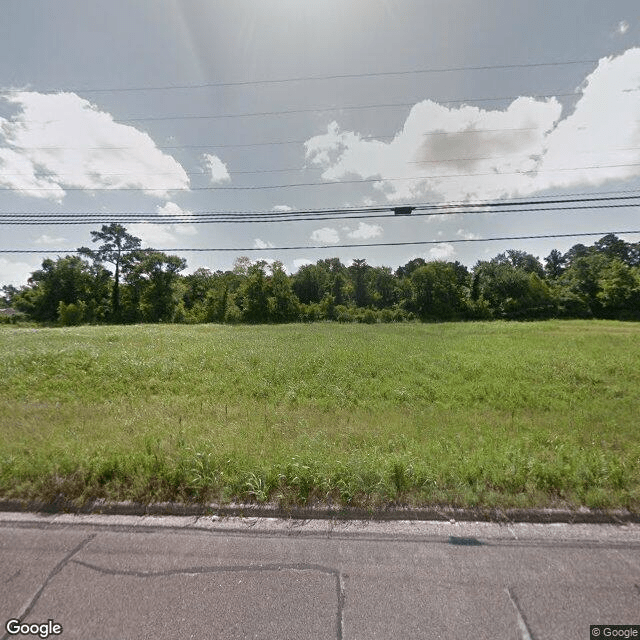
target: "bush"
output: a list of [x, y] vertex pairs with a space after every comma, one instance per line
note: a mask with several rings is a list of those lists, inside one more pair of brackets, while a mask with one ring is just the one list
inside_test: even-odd
[[86, 304], [82, 301], [75, 303], [66, 304], [62, 301], [60, 301], [58, 307], [58, 321], [61, 326], [76, 326], [81, 324], [85, 318]]
[[374, 324], [378, 322], [378, 317], [375, 311], [371, 309], [366, 309], [359, 319], [360, 322], [368, 324]]

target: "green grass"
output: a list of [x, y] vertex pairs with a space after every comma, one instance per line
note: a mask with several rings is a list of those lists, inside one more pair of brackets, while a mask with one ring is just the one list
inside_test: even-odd
[[494, 323], [355, 325], [326, 324], [274, 326], [169, 325], [51, 329], [0, 328], [0, 498], [50, 499], [62, 496], [80, 503], [89, 499], [274, 502], [284, 505], [326, 503], [372, 507], [393, 503], [492, 507], [579, 506], [640, 510], [640, 325], [605, 321], [550, 321], [535, 323]]

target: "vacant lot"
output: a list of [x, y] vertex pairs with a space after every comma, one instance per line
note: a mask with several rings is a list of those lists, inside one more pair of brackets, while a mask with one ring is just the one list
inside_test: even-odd
[[51, 498], [61, 495], [79, 501], [99, 497], [111, 499], [209, 501], [278, 501], [287, 505], [326, 502], [372, 506], [387, 503], [474, 506], [559, 506], [626, 507], [640, 511], [640, 325], [600, 321], [458, 324], [231, 326], [143, 326], [0, 330], [0, 497]]

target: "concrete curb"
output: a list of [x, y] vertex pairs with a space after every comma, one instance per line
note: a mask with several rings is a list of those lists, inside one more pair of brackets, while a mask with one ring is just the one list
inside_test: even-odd
[[0, 500], [0, 512], [31, 512], [53, 514], [59, 513], [148, 516], [207, 516], [256, 518], [358, 520], [393, 521], [397, 520], [520, 523], [617, 524], [640, 523], [640, 514], [624, 510], [594, 510], [582, 507], [576, 510], [547, 508], [531, 509], [459, 508], [441, 506], [421, 507], [390, 506], [377, 509], [368, 509], [321, 505], [306, 507], [284, 507], [274, 504], [188, 504], [171, 502], [147, 504], [128, 502], [110, 502], [98, 500], [79, 506], [69, 501], [61, 500], [50, 502], [18, 500]]

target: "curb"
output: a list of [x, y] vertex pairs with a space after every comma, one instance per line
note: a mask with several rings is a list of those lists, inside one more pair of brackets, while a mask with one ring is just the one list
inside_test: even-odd
[[72, 514], [130, 515], [139, 516], [206, 516], [254, 518], [354, 520], [396, 521], [457, 521], [490, 522], [506, 524], [515, 523], [619, 524], [640, 523], [640, 514], [624, 510], [594, 510], [584, 507], [575, 510], [546, 508], [531, 509], [459, 508], [442, 506], [420, 507], [389, 506], [376, 509], [369, 509], [323, 505], [285, 508], [274, 504], [190, 504], [169, 502], [146, 504], [130, 502], [110, 502], [98, 500], [79, 506], [70, 501], [58, 500], [50, 502], [18, 500], [0, 500], [0, 512], [31, 512], [47, 514], [67, 513]]

